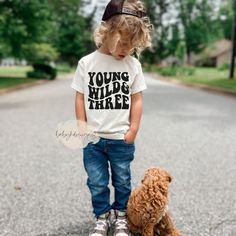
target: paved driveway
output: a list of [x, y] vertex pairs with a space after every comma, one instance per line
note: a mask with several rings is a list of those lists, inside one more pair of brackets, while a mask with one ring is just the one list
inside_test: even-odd
[[[162, 166], [171, 172], [173, 179], [170, 190], [170, 207], [175, 223], [184, 236], [236, 236], [236, 99], [187, 88], [179, 87], [155, 80], [146, 75], [148, 88], [144, 93], [144, 108], [141, 127], [136, 140], [136, 156], [132, 165], [133, 177], [132, 182], [134, 187], [139, 185], [145, 169], [151, 166]], [[0, 200], [0, 236], [42, 236], [73, 235], [86, 236], [93, 219], [90, 201], [90, 194], [85, 184], [86, 178], [82, 163], [82, 151], [68, 149], [56, 141], [55, 136], [56, 127], [59, 122], [74, 119], [74, 92], [70, 87], [70, 79], [60, 79], [45, 84], [0, 96]]]

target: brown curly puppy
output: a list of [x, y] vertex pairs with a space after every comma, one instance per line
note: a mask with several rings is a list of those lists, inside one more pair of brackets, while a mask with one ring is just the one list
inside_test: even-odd
[[180, 236], [180, 235], [179, 231], [175, 228], [174, 227], [174, 226], [169, 213], [167, 213], [162, 217], [161, 221], [154, 226], [154, 231], [156, 234], [157, 232], [159, 236]]
[[134, 189], [131, 194], [128, 203], [127, 207], [128, 223], [130, 231], [134, 233], [139, 233], [143, 236], [152, 236], [156, 233], [158, 233], [162, 236], [178, 236], [180, 235], [177, 229], [174, 228], [172, 221], [168, 213], [166, 213], [168, 204], [168, 190], [169, 184], [172, 179], [171, 175], [165, 170], [158, 167], [154, 167], [146, 170], [145, 174], [141, 187]]

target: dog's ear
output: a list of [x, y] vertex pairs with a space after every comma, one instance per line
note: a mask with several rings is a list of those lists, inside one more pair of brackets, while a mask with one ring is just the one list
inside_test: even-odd
[[168, 172], [167, 174], [167, 179], [170, 183], [172, 181], [172, 177]]
[[152, 182], [152, 176], [147, 175], [146, 174], [141, 182], [143, 185], [147, 186], [151, 186]]
[[148, 180], [149, 174], [148, 174], [150, 169], [151, 168], [148, 169], [145, 171], [143, 179], [141, 181], [142, 184], [147, 185], [148, 184]]
[[170, 183], [172, 181], [172, 177], [170, 173], [166, 170], [163, 170], [162, 174], [165, 180], [166, 180]]
[[144, 183], [147, 182], [147, 177], [145, 175], [144, 177], [141, 181], [142, 184], [146, 184]]

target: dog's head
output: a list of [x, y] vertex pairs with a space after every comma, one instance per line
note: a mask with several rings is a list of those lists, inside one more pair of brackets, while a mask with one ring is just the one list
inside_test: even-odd
[[151, 189], [155, 189], [160, 191], [163, 195], [167, 196], [168, 194], [168, 190], [169, 184], [172, 180], [172, 178], [170, 174], [165, 170], [159, 167], [154, 167], [147, 169], [145, 172], [144, 179], [143, 177], [142, 184], [145, 186]]

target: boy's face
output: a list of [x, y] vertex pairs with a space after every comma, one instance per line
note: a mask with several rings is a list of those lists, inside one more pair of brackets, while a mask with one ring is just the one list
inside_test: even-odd
[[108, 36], [105, 43], [107, 46], [108, 52], [114, 57], [119, 60], [121, 60], [125, 58], [126, 56], [130, 54], [133, 48], [133, 47], [131, 44], [130, 35], [127, 33], [122, 33], [116, 34], [118, 33], [113, 33]]

